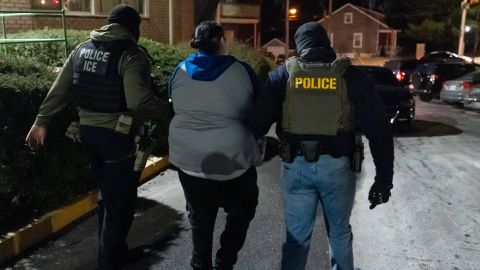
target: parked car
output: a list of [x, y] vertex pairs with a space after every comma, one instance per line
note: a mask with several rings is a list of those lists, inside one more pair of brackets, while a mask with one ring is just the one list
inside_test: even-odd
[[410, 76], [416, 68], [420, 63], [420, 61], [414, 58], [411, 58], [407, 59], [396, 59], [385, 62], [384, 67], [390, 69], [394, 74], [398, 81], [399, 81], [404, 85], [409, 85], [410, 81]]
[[419, 94], [421, 100], [427, 102], [434, 98], [440, 98], [440, 91], [444, 82], [448, 80], [452, 80], [460, 77], [477, 69], [477, 65], [471, 63], [452, 61], [454, 62], [446, 61], [442, 61], [440, 62], [432, 62], [419, 65], [411, 75], [411, 84], [409, 87], [414, 94]]
[[474, 72], [470, 73], [453, 80], [445, 81], [440, 92], [440, 99], [446, 103], [450, 103], [463, 104], [464, 95], [468, 92], [472, 90], [474, 84], [480, 83], [480, 74], [479, 70]]
[[436, 61], [452, 61], [467, 62], [471, 63], [473, 62], [472, 58], [465, 56], [460, 56], [452, 52], [446, 51], [435, 51], [427, 53], [424, 57], [423, 57], [419, 60], [424, 63]]
[[415, 114], [415, 102], [412, 95], [402, 83], [398, 81], [393, 72], [387, 68], [374, 66], [356, 66], [372, 79], [379, 94], [382, 100], [383, 105], [391, 124], [400, 123], [409, 124], [413, 121]]
[[465, 108], [468, 109], [473, 109], [480, 110], [480, 84], [474, 84], [470, 89], [466, 89], [466, 91], [464, 91], [463, 103]]

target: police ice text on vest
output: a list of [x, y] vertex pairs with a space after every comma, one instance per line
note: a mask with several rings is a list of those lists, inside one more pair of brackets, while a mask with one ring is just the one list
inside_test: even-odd
[[109, 55], [110, 57], [110, 52], [106, 52], [101, 50], [89, 49], [82, 48], [80, 52], [80, 58], [84, 58], [85, 60], [83, 67], [83, 70], [89, 72], [96, 73], [96, 70], [98, 62], [108, 63]]

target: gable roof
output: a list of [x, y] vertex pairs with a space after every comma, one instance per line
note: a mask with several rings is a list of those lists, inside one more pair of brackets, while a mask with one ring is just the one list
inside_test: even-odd
[[327, 18], [336, 14], [342, 10], [348, 7], [350, 7], [354, 9], [360, 13], [384, 27], [386, 28], [393, 29], [393, 28], [389, 26], [384, 22], [379, 19], [374, 17], [374, 14], [382, 15], [380, 16], [384, 17], [384, 15], [378, 12], [359, 7], [349, 3], [347, 3], [330, 14], [318, 21], [320, 22], [324, 21], [326, 17]]
[[284, 42], [276, 38], [274, 38], [268, 42], [261, 47], [264, 48], [274, 45], [272, 46], [280, 47], [284, 47], [287, 45]]
[[378, 19], [379, 18], [384, 18], [385, 16], [385, 15], [379, 12], [372, 10], [370, 10], [370, 9], [358, 6], [355, 6], [358, 8], [372, 16]]

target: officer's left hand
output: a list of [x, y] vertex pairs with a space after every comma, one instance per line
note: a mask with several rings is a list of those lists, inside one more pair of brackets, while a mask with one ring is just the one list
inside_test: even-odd
[[390, 189], [391, 191], [392, 186], [390, 185], [388, 186], [381, 184], [375, 182], [370, 189], [368, 198], [370, 203], [371, 203], [370, 208], [371, 209], [375, 208], [378, 205], [383, 203], [387, 203], [391, 194]]

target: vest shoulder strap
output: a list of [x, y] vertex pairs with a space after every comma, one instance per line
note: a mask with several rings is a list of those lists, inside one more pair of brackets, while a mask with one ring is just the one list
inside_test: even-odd
[[293, 56], [289, 58], [288, 58], [286, 62], [285, 63], [288, 74], [290, 74], [293, 69], [297, 66], [298, 66], [298, 57], [294, 56]]
[[337, 58], [333, 63], [332, 61], [332, 67], [333, 69], [336, 74], [343, 75], [351, 64], [351, 60], [347, 57]]

